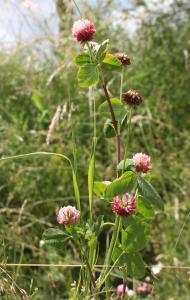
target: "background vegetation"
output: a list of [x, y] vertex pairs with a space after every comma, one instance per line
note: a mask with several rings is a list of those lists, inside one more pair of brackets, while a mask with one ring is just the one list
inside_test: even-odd
[[[165, 203], [165, 212], [155, 217], [151, 243], [144, 253], [148, 266], [160, 262], [164, 265], [183, 266], [190, 266], [189, 231], [190, 195], [189, 174], [190, 162], [189, 158], [190, 140], [189, 131], [190, 121], [189, 117], [190, 109], [190, 63], [189, 59], [190, 47], [190, 4], [186, 1], [175, 1], [166, 11], [161, 4], [160, 10], [153, 10], [143, 1], [133, 1], [126, 10], [119, 1], [98, 1], [94, 4], [80, 1], [81, 9], [86, 17], [94, 20], [97, 31], [96, 38], [101, 42], [108, 36], [115, 47], [111, 51], [124, 51], [132, 58], [133, 63], [125, 72], [124, 90], [135, 88], [144, 98], [144, 103], [137, 111], [137, 116], [133, 118], [133, 143], [129, 154], [142, 151], [149, 153], [153, 157], [154, 171], [154, 181]], [[60, 32], [59, 41], [54, 36], [29, 45], [17, 47], [8, 53], [3, 50], [0, 54], [0, 155], [6, 156], [39, 151], [58, 151], [70, 156], [72, 155], [71, 124], [75, 125], [80, 187], [85, 207], [87, 195], [86, 183], [87, 177], [86, 164], [90, 157], [90, 147], [92, 135], [91, 108], [92, 90], [78, 89], [76, 82], [76, 70], [72, 58], [77, 51], [76, 46], [71, 37], [70, 30], [73, 21], [78, 16], [71, 1], [62, 6], [62, 1], [57, 1], [57, 9], [60, 20]], [[56, 251], [43, 245], [41, 238], [44, 229], [56, 223], [55, 214], [57, 208], [63, 205], [74, 203], [74, 194], [68, 165], [55, 158], [41, 159], [34, 158], [0, 164], [0, 236], [1, 242], [0, 255], [2, 263], [71, 263], [79, 261], [73, 245], [67, 249]], [[25, 292], [18, 287], [23, 288], [32, 299], [67, 299], [71, 288], [71, 275], [77, 274], [75, 269], [43, 268], [26, 268], [1, 266], [0, 289], [0, 299], [22, 299]], [[185, 300], [189, 299], [189, 272], [183, 270], [163, 269], [155, 279], [148, 269], [146, 280], [150, 280], [155, 286], [155, 299], [176, 299]], [[103, 129], [103, 120], [99, 119], [97, 112], [98, 124], [98, 145], [96, 171], [96, 180], [113, 179], [115, 162], [113, 154], [114, 144], [112, 140], [104, 138]], [[66, 104], [67, 110], [49, 146], [45, 143], [47, 130], [58, 104]], [[97, 198], [96, 203], [96, 214], [105, 213], [107, 217], [112, 218], [112, 212], [107, 210]], [[113, 79], [109, 88], [114, 95], [119, 94], [119, 84], [113, 75]], [[103, 101], [101, 90], [97, 90], [94, 95], [97, 105]], [[131, 32], [129, 19], [135, 22], [136, 32]], [[103, 233], [100, 248], [104, 248], [105, 233]], [[120, 282], [119, 278], [113, 282], [113, 287]], [[125, 141], [126, 132], [123, 137]]]

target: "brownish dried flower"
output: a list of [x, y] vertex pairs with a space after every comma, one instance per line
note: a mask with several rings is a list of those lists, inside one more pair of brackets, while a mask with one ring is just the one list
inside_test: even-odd
[[122, 53], [116, 53], [115, 55], [117, 59], [119, 59], [123, 65], [130, 65], [131, 64], [131, 60], [126, 54]]
[[128, 92], [124, 93], [123, 94], [123, 102], [131, 106], [135, 106], [141, 104], [143, 99], [139, 94], [139, 93], [134, 90], [129, 90]]

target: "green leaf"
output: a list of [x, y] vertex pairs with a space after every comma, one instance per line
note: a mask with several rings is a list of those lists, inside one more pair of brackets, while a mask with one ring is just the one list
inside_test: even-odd
[[107, 138], [111, 138], [116, 136], [116, 132], [115, 131], [114, 126], [111, 120], [107, 119], [105, 123], [104, 124], [104, 134], [106, 137]]
[[155, 215], [154, 211], [148, 201], [143, 198], [144, 197], [139, 197], [137, 201], [137, 211], [142, 215], [147, 218], [153, 218]]
[[120, 67], [122, 64], [120, 60], [118, 59], [113, 55], [109, 53], [106, 53], [106, 55], [103, 61], [103, 65], [105, 66], [114, 67]]
[[[120, 132], [122, 132], [127, 128], [128, 114], [128, 112], [127, 114], [125, 109], [125, 114], [122, 118], [120, 128]], [[123, 115], [123, 112], [122, 113]]]
[[122, 223], [124, 227], [127, 227], [134, 224], [138, 223], [142, 221], [142, 218], [138, 216], [134, 215], [130, 215], [132, 216], [128, 216], [127, 218], [122, 218]]
[[133, 278], [139, 279], [143, 277], [145, 274], [145, 268], [144, 263], [142, 257], [139, 253], [130, 253], [125, 255], [125, 260], [127, 267], [127, 274]]
[[39, 94], [35, 92], [33, 92], [32, 95], [32, 100], [37, 109], [41, 112], [45, 111], [44, 110], [43, 104], [41, 98]]
[[49, 228], [44, 232], [42, 237], [46, 244], [50, 244], [54, 246], [64, 246], [66, 243], [70, 238], [70, 236], [66, 233], [61, 230], [53, 228]]
[[73, 167], [71, 163], [72, 172], [73, 184], [73, 185], [75, 196], [76, 201], [77, 205], [77, 207], [80, 211], [80, 194], [78, 184], [77, 177]]
[[76, 56], [75, 59], [75, 64], [79, 66], [82, 66], [83, 65], [91, 62], [90, 55], [88, 54], [80, 54]]
[[98, 237], [103, 228], [104, 224], [104, 217], [105, 216], [101, 215], [99, 217], [98, 215], [96, 222], [95, 222], [93, 227], [95, 236]]
[[96, 58], [97, 60], [101, 60], [105, 57], [107, 48], [109, 43], [109, 42], [108, 38], [107, 40], [103, 41], [99, 47], [98, 52], [97, 50]]
[[[112, 255], [112, 261], [114, 262], [116, 261], [123, 251], [121, 247], [121, 245], [115, 247], [113, 252]], [[126, 258], [124, 253], [120, 258], [117, 263], [119, 265], [124, 265], [126, 261]]]
[[120, 177], [116, 179], [110, 184], [107, 187], [105, 191], [105, 198], [109, 199], [113, 199], [114, 196], [123, 195], [124, 193], [131, 192], [136, 182], [136, 180], [137, 178], [135, 173], [130, 171], [129, 171], [127, 172], [126, 172]]
[[139, 192], [144, 198], [145, 199], [149, 200], [151, 204], [157, 208], [161, 209], [162, 210], [164, 209], [164, 205], [162, 200], [159, 195], [151, 184], [143, 178], [141, 177], [139, 177], [138, 180], [138, 188]]
[[89, 64], [82, 65], [79, 70], [78, 75], [79, 86], [82, 87], [88, 87], [96, 85], [99, 79], [99, 72], [96, 64], [92, 63], [87, 63]]
[[125, 159], [125, 161], [123, 160], [118, 164], [117, 169], [117, 170], [121, 170], [122, 172], [123, 168], [125, 170], [130, 169], [134, 167], [134, 163], [133, 159]]
[[105, 184], [102, 182], [97, 181], [95, 182], [94, 183], [94, 192], [97, 196], [102, 197], [104, 196], [104, 193], [107, 186], [107, 184]]
[[126, 230], [122, 230], [122, 249], [128, 253], [129, 252], [139, 251], [146, 247], [147, 244], [149, 239], [149, 226], [144, 222], [140, 222], [129, 226]]
[[[123, 105], [119, 99], [115, 98], [111, 98], [110, 101], [112, 105], [113, 111], [114, 109], [115, 117], [117, 118], [119, 117], [123, 109]], [[108, 103], [109, 102], [105, 101], [99, 106], [99, 110], [104, 116], [109, 117], [111, 116]]]

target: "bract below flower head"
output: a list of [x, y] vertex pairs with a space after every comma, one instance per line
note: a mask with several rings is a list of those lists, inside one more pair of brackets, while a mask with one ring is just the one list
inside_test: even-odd
[[86, 19], [82, 19], [77, 21], [73, 24], [72, 31], [72, 33], [75, 40], [81, 43], [85, 43], [91, 41], [93, 39], [93, 35], [94, 35], [96, 31], [92, 22]]

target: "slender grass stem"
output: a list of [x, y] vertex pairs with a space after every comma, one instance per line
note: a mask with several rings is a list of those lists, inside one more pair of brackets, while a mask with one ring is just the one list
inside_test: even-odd
[[73, 2], [77, 10], [80, 17], [82, 18], [83, 17], [79, 7], [76, 1], [74, 0], [73, 1]]
[[124, 148], [124, 160], [122, 174], [124, 173], [126, 160], [127, 156], [129, 143], [130, 137], [131, 128], [132, 112], [132, 107], [129, 112], [128, 128], [127, 133], [127, 137], [126, 142]]
[[120, 88], [120, 101], [122, 101], [122, 99], [123, 85], [124, 73], [124, 69], [123, 65], [121, 71], [121, 75]]
[[74, 189], [77, 206], [78, 209], [81, 210], [80, 201], [80, 195], [78, 187], [77, 180], [73, 165], [70, 159], [66, 156], [60, 153], [50, 152], [34, 152], [30, 153], [18, 155], [2, 158], [1, 157], [0, 162], [7, 161], [15, 159], [20, 159], [38, 156], [52, 156], [59, 157], [69, 162], [72, 171], [73, 183]]

